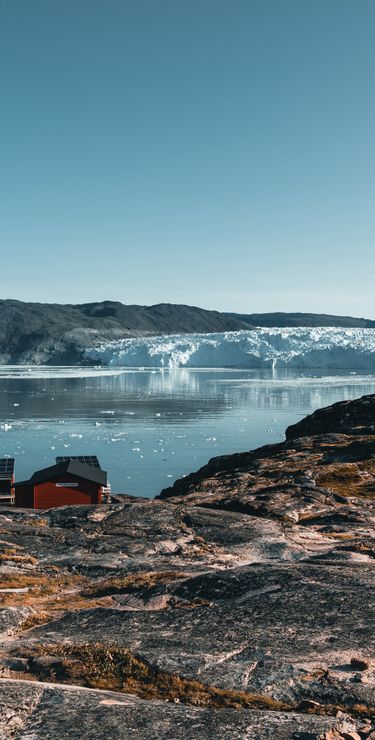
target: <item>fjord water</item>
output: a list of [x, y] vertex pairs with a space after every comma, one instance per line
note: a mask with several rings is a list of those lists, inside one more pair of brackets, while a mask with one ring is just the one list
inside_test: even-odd
[[4, 367], [0, 371], [0, 457], [8, 455], [16, 458], [16, 479], [21, 480], [30, 476], [34, 470], [53, 464], [56, 455], [97, 454], [104, 469], [108, 470], [113, 492], [153, 497], [176, 479], [197, 469], [213, 456], [246, 450], [284, 439], [285, 428], [321, 406], [375, 392], [375, 376], [354, 374], [312, 371], [305, 375], [296, 370], [233, 370], [151, 369], [15, 368]]

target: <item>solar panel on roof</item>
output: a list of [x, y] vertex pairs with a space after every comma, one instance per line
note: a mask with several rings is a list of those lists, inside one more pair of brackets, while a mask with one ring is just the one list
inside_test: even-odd
[[14, 472], [14, 462], [15, 462], [14, 458], [4, 458], [0, 459], [0, 478], [11, 478]]
[[60, 456], [56, 457], [56, 464], [61, 462], [70, 460], [82, 463], [83, 464], [98, 468], [100, 469], [100, 464], [98, 460], [97, 456], [92, 455], [92, 456], [83, 455], [81, 456]]

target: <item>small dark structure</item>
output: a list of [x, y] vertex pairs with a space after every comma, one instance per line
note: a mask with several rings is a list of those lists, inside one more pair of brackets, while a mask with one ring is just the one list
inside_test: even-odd
[[5, 504], [11, 503], [13, 500], [14, 470], [14, 458], [0, 458], [0, 503]]
[[96, 455], [92, 455], [72, 456], [68, 455], [66, 456], [57, 456], [55, 459], [57, 464], [58, 463], [69, 460], [83, 463], [84, 464], [98, 468], [101, 468], [99, 461]]
[[47, 509], [67, 505], [102, 504], [103, 494], [108, 494], [107, 479], [107, 473], [101, 469], [99, 465], [88, 464], [80, 462], [78, 458], [68, 458], [62, 460], [50, 467], [35, 472], [29, 480], [16, 483], [14, 487], [15, 493], [15, 505], [19, 507], [41, 509]]

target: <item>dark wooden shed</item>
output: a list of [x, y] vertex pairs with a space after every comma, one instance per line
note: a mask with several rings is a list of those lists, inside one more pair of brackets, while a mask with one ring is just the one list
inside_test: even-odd
[[7, 504], [11, 503], [13, 498], [14, 472], [14, 458], [0, 458], [0, 503]]
[[94, 505], [102, 503], [103, 489], [107, 488], [107, 473], [99, 467], [86, 464], [75, 459], [66, 459], [50, 467], [35, 472], [29, 480], [18, 482], [14, 485], [15, 495], [15, 505], [19, 507], [41, 509], [47, 509], [67, 505], [90, 504]]

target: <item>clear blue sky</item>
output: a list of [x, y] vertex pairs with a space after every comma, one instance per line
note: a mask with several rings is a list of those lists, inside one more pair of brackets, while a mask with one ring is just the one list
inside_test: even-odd
[[0, 248], [1, 296], [30, 300], [69, 302], [110, 299], [131, 303], [177, 302], [237, 311], [299, 310], [355, 314], [375, 318], [375, 92], [375, 0], [0, 0]]

